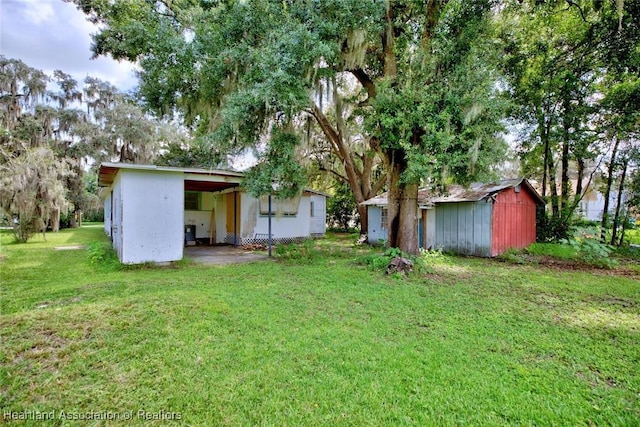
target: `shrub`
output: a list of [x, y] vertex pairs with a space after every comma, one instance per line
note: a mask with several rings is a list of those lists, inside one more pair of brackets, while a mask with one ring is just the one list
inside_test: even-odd
[[87, 249], [89, 256], [90, 263], [100, 270], [113, 271], [121, 269], [122, 265], [119, 261], [116, 253], [112, 246], [107, 242], [94, 242], [89, 245]]
[[417, 272], [421, 272], [425, 271], [426, 265], [422, 256], [415, 256], [403, 252], [398, 248], [389, 248], [381, 253], [378, 252], [364, 255], [356, 259], [357, 264], [369, 266], [373, 270], [384, 272], [386, 272], [388, 266], [392, 259], [399, 257], [408, 258], [413, 264], [413, 270]]
[[569, 243], [533, 243], [525, 249], [526, 253], [537, 256], [548, 256], [556, 258], [572, 260], [576, 257], [576, 251]]
[[576, 250], [576, 260], [601, 268], [605, 268], [609, 269], [615, 267], [618, 261], [610, 256], [614, 251], [615, 247], [602, 243], [598, 238], [583, 236], [579, 236], [573, 238], [568, 241], [571, 246]]
[[526, 255], [523, 251], [512, 248], [507, 250], [507, 251], [496, 257], [498, 260], [514, 264], [523, 264], [527, 263]]
[[312, 239], [306, 239], [301, 243], [281, 244], [277, 244], [275, 250], [275, 256], [283, 260], [293, 260], [310, 262], [318, 257], [318, 251], [315, 247], [315, 241]]

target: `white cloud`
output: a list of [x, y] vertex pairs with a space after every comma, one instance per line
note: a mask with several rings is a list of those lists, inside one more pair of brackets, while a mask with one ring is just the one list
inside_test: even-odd
[[38, 0], [24, 0], [16, 2], [23, 5], [22, 12], [28, 21], [36, 25], [39, 25], [51, 20], [54, 15], [54, 10], [52, 5], [50, 2]]
[[10, 58], [20, 59], [28, 65], [40, 69], [49, 74], [58, 69], [70, 74], [81, 83], [87, 75], [108, 81], [123, 91], [130, 90], [138, 83], [133, 71], [135, 66], [127, 61], [119, 62], [103, 56], [92, 61], [91, 42], [91, 33], [97, 32], [98, 28], [86, 20], [85, 16], [72, 4], [56, 0], [0, 0], [0, 54]]

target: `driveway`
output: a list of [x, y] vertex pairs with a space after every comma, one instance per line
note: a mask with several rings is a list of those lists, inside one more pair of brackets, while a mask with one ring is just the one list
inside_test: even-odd
[[222, 265], [240, 263], [244, 263], [271, 259], [265, 254], [251, 251], [232, 246], [188, 246], [184, 248], [184, 256], [200, 264], [217, 265]]

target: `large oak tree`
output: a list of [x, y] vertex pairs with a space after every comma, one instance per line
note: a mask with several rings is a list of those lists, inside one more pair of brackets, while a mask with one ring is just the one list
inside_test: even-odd
[[[388, 172], [390, 244], [407, 252], [417, 253], [417, 191], [420, 183], [437, 187], [451, 181], [465, 182], [486, 172], [505, 146], [496, 136], [501, 126], [494, 94], [496, 76], [491, 65], [492, 52], [490, 26], [491, 0], [403, 0], [391, 1], [331, 0], [316, 2], [297, 0], [274, 1], [260, 0], [199, 2], [189, 1], [127, 2], [123, 1], [75, 0], [78, 7], [103, 28], [95, 37], [94, 54], [137, 61], [142, 68], [140, 92], [150, 106], [163, 113], [179, 111], [185, 121], [211, 140], [217, 150], [234, 154], [251, 147], [259, 149], [260, 163], [250, 174], [249, 187], [256, 193], [272, 191], [272, 182], [277, 180], [281, 197], [299, 190], [302, 170], [293, 155], [300, 142], [295, 126], [307, 115], [313, 117], [340, 158], [357, 202], [365, 199], [362, 179], [342, 123], [345, 109], [359, 116], [368, 148], [382, 158]], [[333, 97], [334, 114], [328, 114], [318, 104], [318, 82], [331, 82], [347, 74], [352, 75], [359, 89], [352, 98]]]

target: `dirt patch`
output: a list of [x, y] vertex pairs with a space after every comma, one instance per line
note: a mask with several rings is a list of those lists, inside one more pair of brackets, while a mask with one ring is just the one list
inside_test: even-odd
[[537, 266], [541, 266], [560, 271], [577, 271], [606, 276], [619, 277], [640, 278], [640, 270], [624, 265], [617, 266], [611, 269], [601, 268], [575, 260], [556, 258], [548, 256], [537, 256], [527, 255], [525, 259], [525, 264], [533, 264]]

